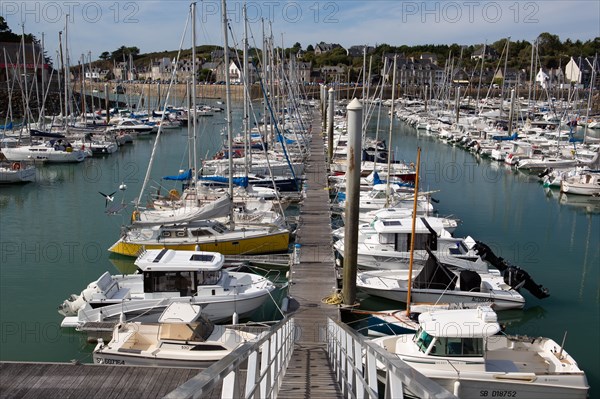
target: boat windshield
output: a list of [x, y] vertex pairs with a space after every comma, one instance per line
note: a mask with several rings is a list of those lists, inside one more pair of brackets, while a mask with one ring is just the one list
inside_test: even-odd
[[435, 356], [460, 357], [479, 357], [483, 356], [483, 338], [471, 338], [449, 337], [438, 337], [435, 342], [430, 352], [430, 355]]
[[173, 323], [164, 323], [160, 325], [159, 339], [162, 340], [180, 341], [205, 342], [211, 335], [214, 329], [214, 323], [201, 315], [199, 319], [192, 323], [183, 324]]
[[420, 329], [415, 335], [415, 342], [417, 345], [420, 351], [425, 352], [427, 350], [433, 339], [433, 337], [426, 332]]
[[220, 270], [218, 271], [201, 271], [197, 272], [197, 284], [198, 286], [203, 285], [217, 285], [221, 277], [222, 272]]

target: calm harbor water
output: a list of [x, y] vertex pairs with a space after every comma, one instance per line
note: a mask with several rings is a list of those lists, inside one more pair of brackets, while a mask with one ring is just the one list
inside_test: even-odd
[[[537, 283], [550, 289], [551, 296], [540, 301], [526, 292], [527, 305], [525, 310], [500, 313], [500, 318], [507, 324], [509, 333], [548, 336], [560, 343], [567, 332], [565, 348], [586, 372], [591, 386], [591, 397], [600, 397], [599, 333], [600, 329], [600, 205], [570, 200], [565, 205], [559, 201], [557, 192], [546, 193], [535, 178], [475, 157], [461, 149], [449, 146], [396, 121], [397, 126], [392, 145], [398, 158], [414, 163], [418, 145], [422, 148], [421, 181], [423, 190], [440, 190], [432, 196], [440, 202], [435, 205], [441, 215], [452, 215], [462, 221], [455, 236], [469, 235], [490, 245], [497, 254], [528, 271]], [[117, 216], [106, 216], [104, 199], [97, 192], [110, 193], [117, 191], [114, 201], [130, 201], [138, 196], [154, 141], [153, 136], [149, 139], [141, 139], [108, 157], [90, 159], [79, 165], [40, 166], [36, 183], [0, 188], [0, 360], [43, 361], [89, 361], [93, 345], [87, 344], [82, 334], [60, 328], [61, 317], [56, 310], [57, 306], [72, 293], [78, 293], [90, 282], [107, 270], [113, 273], [133, 270], [131, 259], [110, 257], [107, 248], [118, 238], [121, 225], [128, 223], [131, 207]], [[174, 174], [186, 166], [187, 140], [185, 129], [164, 132], [153, 171], [151, 186], [157, 187], [161, 176]], [[223, 114], [202, 120], [199, 156], [212, 155], [222, 142]], [[381, 300], [365, 299], [364, 307], [393, 308], [394, 304]], [[387, 137], [387, 120], [383, 120], [381, 132]], [[117, 190], [122, 182], [128, 186], [124, 193]]]

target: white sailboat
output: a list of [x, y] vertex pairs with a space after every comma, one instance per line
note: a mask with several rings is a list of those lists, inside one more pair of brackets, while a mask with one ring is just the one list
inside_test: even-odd
[[36, 176], [36, 169], [34, 165], [30, 163], [20, 162], [2, 162], [0, 165], [0, 184], [21, 183], [31, 182], [35, 180]]

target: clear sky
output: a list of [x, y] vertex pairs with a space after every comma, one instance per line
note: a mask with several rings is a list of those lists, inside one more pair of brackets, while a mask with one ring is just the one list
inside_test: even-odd
[[[247, 1], [251, 35], [251, 45], [261, 46], [262, 21], [266, 20], [267, 33], [271, 28], [278, 46], [290, 47], [297, 41], [304, 47], [321, 42], [338, 43], [345, 47], [360, 44], [374, 45], [385, 43], [392, 45], [492, 43], [508, 36], [513, 40], [534, 40], [542, 31], [557, 34], [563, 41], [568, 38], [585, 41], [600, 36], [600, 0], [479, 1], [473, 0], [448, 1], [338, 0], [278, 1]], [[190, 7], [190, 2], [178, 0], [106, 1], [67, 0], [49, 1], [4, 1], [0, 1], [0, 10], [13, 32], [20, 33], [23, 22], [26, 30], [40, 38], [44, 32], [46, 52], [55, 60], [58, 47], [58, 32], [65, 30], [65, 20], [68, 19], [68, 43], [71, 59], [80, 59], [82, 53], [94, 60], [104, 51], [112, 52], [121, 46], [137, 46], [143, 53], [167, 50], [177, 50], [180, 46]], [[223, 38], [220, 10], [221, 0], [197, 1], [197, 44], [222, 44]], [[233, 35], [229, 40], [230, 46], [240, 42], [243, 32], [242, 1], [227, 1], [227, 7]], [[189, 27], [184, 40], [184, 49], [191, 46]]]

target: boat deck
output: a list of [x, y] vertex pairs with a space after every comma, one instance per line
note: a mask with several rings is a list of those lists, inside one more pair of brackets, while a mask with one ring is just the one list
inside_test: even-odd
[[326, 334], [327, 318], [340, 319], [337, 307], [322, 303], [322, 299], [333, 293], [336, 286], [336, 279], [332, 243], [331, 219], [329, 205], [329, 193], [327, 189], [327, 170], [324, 143], [320, 128], [321, 120], [317, 115], [313, 120], [313, 133], [310, 148], [310, 154], [305, 171], [306, 179], [305, 183], [306, 197], [301, 206], [296, 242], [301, 244], [300, 264], [291, 265], [290, 284], [290, 307], [297, 327], [297, 338], [294, 351], [278, 396], [282, 398], [330, 398], [341, 397], [341, 392], [335, 380], [326, 352]]

